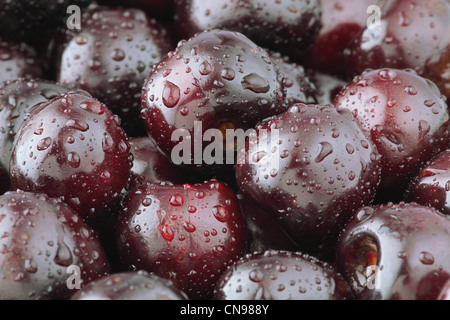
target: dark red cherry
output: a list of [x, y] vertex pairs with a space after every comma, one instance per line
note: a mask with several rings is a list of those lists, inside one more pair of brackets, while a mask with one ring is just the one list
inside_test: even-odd
[[62, 197], [65, 202], [83, 217], [93, 217], [103, 213], [108, 213], [117, 205], [122, 189], [126, 187], [130, 176], [130, 170], [132, 163], [132, 158], [126, 136], [120, 125], [119, 119], [110, 112], [105, 105], [84, 92], [80, 91], [65, 94], [38, 106], [23, 124], [17, 136], [11, 159], [10, 171], [12, 188], [36, 192], [43, 192], [52, 197]]
[[343, 226], [358, 208], [372, 202], [380, 177], [378, 154], [375, 147], [362, 130], [349, 112], [344, 110], [337, 111], [331, 104], [327, 106], [295, 104], [289, 111], [269, 119], [257, 126], [255, 135], [250, 138], [246, 146], [239, 151], [237, 160], [236, 171], [237, 182], [241, 192], [267, 211], [277, 219], [288, 234], [298, 244], [302, 251], [321, 255], [333, 248], [338, 234]]
[[438, 296], [447, 280], [450, 279], [450, 253], [448, 244], [450, 240], [450, 218], [444, 215], [435, 209], [413, 203], [405, 204], [390, 204], [361, 208], [349, 222], [340, 236], [337, 252], [337, 268], [347, 280], [358, 299], [425, 300], [435, 300]]
[[228, 265], [245, 253], [247, 237], [247, 231], [235, 193], [226, 185], [217, 181], [210, 181], [202, 184], [169, 186], [148, 183], [133, 189], [125, 202], [117, 227], [118, 246], [124, 266], [139, 270], [144, 270], [172, 280], [175, 286], [183, 290], [191, 299], [209, 299], [211, 295], [218, 278]]
[[336, 108], [350, 110], [364, 130], [368, 132], [382, 157], [381, 161], [382, 169], [382, 179], [378, 196], [385, 198], [389, 201], [402, 200], [404, 192], [410, 181], [418, 172], [424, 164], [449, 146], [450, 128], [449, 110], [436, 85], [430, 81], [419, 76], [411, 70], [386, 69], [373, 70], [356, 77], [341, 92], [335, 99], [334, 104]]
[[414, 179], [412, 184], [408, 191], [406, 199], [411, 202], [415, 202], [424, 205], [433, 207], [445, 214], [450, 215], [450, 149], [448, 149], [441, 153], [423, 168], [419, 175]]
[[242, 214], [246, 221], [247, 229], [249, 233], [248, 252], [252, 253], [256, 251], [274, 250], [297, 251], [298, 249], [297, 245], [288, 237], [283, 229], [279, 226], [277, 221], [271, 215], [239, 193], [237, 196], [241, 207]]
[[74, 11], [72, 10], [67, 13], [70, 6], [77, 6], [80, 10], [93, 1], [89, 0], [52, 0], [40, 1], [18, 0], [0, 0], [0, 37], [12, 39], [25, 39], [29, 40], [40, 35], [47, 30], [56, 27], [66, 27], [67, 22]]
[[74, 293], [72, 289], [85, 287], [85, 284], [104, 276], [109, 272], [109, 264], [95, 232], [70, 208], [58, 200], [49, 198], [46, 195], [22, 192], [9, 192], [0, 197], [0, 232], [2, 236], [0, 240], [1, 251], [0, 258], [0, 300], [52, 299], [67, 299]]
[[173, 0], [98, 0], [97, 3], [107, 6], [124, 6], [132, 8], [137, 8], [145, 11], [147, 15], [160, 21], [167, 22], [173, 20]]
[[332, 104], [335, 98], [339, 93], [348, 83], [334, 76], [311, 69], [307, 70], [307, 74], [310, 80], [315, 86], [315, 92], [314, 96], [317, 103], [321, 105], [325, 105]]
[[11, 155], [16, 135], [25, 119], [30, 113], [32, 109], [41, 103], [47, 102], [56, 97], [68, 92], [70, 89], [52, 82], [42, 80], [24, 79], [23, 78], [4, 82], [0, 86], [0, 164], [9, 172], [9, 167]]
[[221, 277], [214, 294], [215, 300], [345, 300], [352, 299], [352, 293], [348, 284], [330, 265], [311, 256], [297, 252], [269, 250], [248, 255], [231, 265]]
[[17, 43], [5, 40], [0, 38], [0, 83], [9, 80], [14, 80], [21, 77], [32, 78], [40, 78], [43, 74], [43, 68], [41, 67], [35, 50], [25, 43]]
[[450, 97], [450, 37], [448, 36], [450, 24], [450, 3], [446, 0], [427, 0], [423, 1], [408, 0], [390, 1], [383, 11], [379, 30], [366, 27], [350, 44], [347, 51], [347, 65], [348, 75], [352, 77], [362, 73], [367, 68], [377, 69], [386, 67], [399, 69], [410, 68], [415, 70], [419, 74], [435, 82], [445, 96]]
[[141, 92], [144, 81], [154, 65], [168, 52], [174, 47], [166, 33], [165, 29], [153, 20], [149, 20], [143, 11], [137, 9], [105, 8], [94, 8], [84, 12], [81, 21], [83, 26], [81, 30], [68, 31], [60, 59], [57, 79], [60, 83], [88, 91], [122, 119], [122, 125], [127, 133], [132, 136], [140, 136], [145, 134], [145, 128], [139, 115]]
[[438, 297], [438, 300], [450, 300], [450, 280], [448, 280], [446, 284], [444, 286], [441, 292]]
[[175, 16], [176, 26], [181, 38], [188, 38], [201, 31], [208, 29], [219, 29], [236, 31], [244, 34], [260, 46], [269, 48], [295, 57], [306, 49], [315, 41], [321, 26], [320, 18], [321, 14], [321, 6], [319, 1], [313, 0], [300, 0], [296, 1], [286, 0], [273, 1], [259, 0], [229, 1], [225, 2], [202, 0], [174, 0], [175, 6]]
[[184, 170], [170, 162], [170, 159], [166, 158], [158, 149], [153, 139], [146, 137], [141, 137], [139, 138], [133, 138], [128, 140], [131, 147], [130, 151], [133, 156], [133, 166], [131, 170], [133, 176], [132, 179], [132, 187], [148, 182], [152, 183], [181, 184], [189, 182], [189, 178]]
[[77, 292], [70, 300], [158, 300], [188, 300], [186, 294], [174, 286], [170, 280], [165, 279], [153, 274], [149, 274], [144, 271], [130, 272], [115, 273], [92, 282]]
[[224, 132], [228, 129], [249, 129], [259, 121], [274, 114], [280, 113], [285, 110], [283, 93], [276, 67], [267, 53], [242, 34], [228, 31], [210, 30], [200, 33], [188, 40], [180, 42], [176, 50], [171, 52], [151, 71], [144, 85], [142, 99], [142, 115], [149, 135], [154, 138], [157, 144], [164, 153], [173, 160], [172, 152], [177, 156], [181, 153], [174, 147], [182, 143], [191, 146], [191, 150], [180, 156], [179, 162], [205, 167], [212, 162], [219, 165], [215, 159], [206, 159], [200, 151], [200, 157], [196, 156], [196, 143], [203, 151], [210, 143], [202, 136], [197, 140], [198, 133], [201, 135], [211, 128], [217, 128]]
[[317, 39], [302, 60], [305, 66], [329, 74], [336, 75], [343, 78], [346, 74], [346, 69], [344, 51], [355, 37], [364, 29], [370, 16], [366, 12], [371, 5], [379, 5], [384, 1], [378, 0], [327, 0], [321, 2], [322, 8], [321, 22], [322, 28], [321, 28]]
[[308, 104], [317, 102], [314, 95], [316, 88], [313, 82], [309, 78], [303, 66], [291, 62], [289, 58], [278, 53], [270, 53], [271, 58], [278, 67], [279, 68], [280, 80], [283, 86], [285, 102], [288, 107], [295, 103], [304, 103]]

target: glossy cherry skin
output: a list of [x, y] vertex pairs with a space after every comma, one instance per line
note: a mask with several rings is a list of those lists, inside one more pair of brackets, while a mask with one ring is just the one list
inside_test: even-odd
[[311, 256], [297, 252], [268, 250], [247, 255], [233, 264], [223, 273], [215, 291], [214, 299], [219, 300], [347, 300], [353, 297], [350, 287], [342, 277], [329, 265]]
[[304, 67], [298, 64], [291, 62], [287, 56], [283, 56], [279, 53], [275, 53], [269, 52], [272, 60], [278, 67], [280, 80], [283, 86], [285, 101], [287, 108], [295, 103], [303, 103], [307, 104], [316, 102], [315, 95], [316, 88], [313, 82], [309, 78]]
[[288, 237], [283, 229], [279, 226], [277, 221], [268, 213], [259, 207], [241, 194], [237, 195], [241, 207], [241, 211], [246, 221], [247, 229], [249, 234], [249, 238], [247, 252], [252, 253], [256, 251], [276, 250], [297, 251], [298, 249], [297, 245]]
[[438, 155], [423, 168], [420, 174], [413, 180], [412, 184], [408, 190], [406, 198], [408, 202], [414, 202], [433, 207], [446, 215], [450, 215], [450, 149], [448, 149]]
[[321, 25], [322, 25], [317, 39], [302, 60], [305, 66], [327, 74], [335, 75], [345, 79], [346, 73], [346, 69], [344, 51], [350, 43], [366, 26], [369, 15], [366, 13], [369, 6], [374, 5], [379, 5], [384, 1], [364, 0], [328, 0], [320, 2], [322, 6]]
[[275, 217], [282, 227], [304, 252], [317, 254], [332, 251], [338, 234], [345, 223], [360, 206], [371, 203], [377, 189], [380, 175], [377, 150], [348, 111], [338, 111], [331, 105], [326, 106], [295, 104], [287, 112], [269, 119], [256, 127], [257, 138], [250, 139], [246, 146], [239, 151], [236, 172], [238, 185], [243, 195], [248, 197]]
[[118, 221], [117, 232], [119, 253], [125, 267], [148, 271], [169, 279], [192, 299], [209, 299], [211, 295], [218, 278], [228, 265], [245, 253], [247, 238], [247, 231], [236, 196], [233, 191], [221, 182], [211, 181], [202, 184], [169, 186], [148, 183], [130, 191]]
[[68, 283], [75, 284], [69, 277], [74, 274], [68, 267], [75, 266], [80, 267], [80, 287], [109, 273], [109, 265], [95, 231], [90, 227], [72, 210], [59, 200], [49, 198], [45, 195], [23, 192], [9, 192], [0, 197], [0, 232], [3, 236], [0, 241], [2, 249], [0, 256], [0, 299], [5, 300], [51, 299], [68, 299], [74, 292], [68, 287]]
[[160, 21], [165, 22], [170, 22], [173, 18], [174, 13], [173, 10], [173, 0], [98, 0], [97, 3], [107, 6], [124, 6], [132, 8], [137, 8], [145, 11], [147, 15]]
[[350, 110], [364, 130], [368, 132], [382, 157], [381, 161], [382, 169], [382, 179], [379, 191], [379, 195], [390, 201], [400, 201], [410, 181], [427, 161], [432, 159], [436, 154], [444, 150], [449, 146], [450, 128], [449, 110], [437, 87], [430, 81], [419, 76], [412, 71], [392, 69], [386, 68], [367, 72], [354, 78], [352, 82], [347, 85], [335, 99], [334, 104], [336, 108]]
[[179, 167], [171, 163], [158, 149], [154, 141], [149, 137], [141, 137], [137, 138], [132, 138], [128, 140], [131, 148], [130, 151], [133, 156], [133, 165], [131, 170], [132, 174], [132, 188], [137, 186], [146, 182], [154, 183], [179, 184], [188, 183], [190, 180], [186, 172]]
[[321, 12], [321, 6], [319, 1], [313, 0], [308, 1], [304, 0], [293, 1], [287, 0], [274, 1], [260, 0], [228, 1], [224, 2], [201, 0], [174, 0], [175, 6], [175, 21], [181, 38], [187, 38], [201, 31], [208, 29], [217, 29], [237, 31], [247, 36], [260, 46], [283, 52], [285, 54], [295, 57], [306, 49], [315, 41], [321, 26], [320, 18]]
[[[211, 128], [236, 128], [249, 129], [261, 120], [285, 110], [282, 86], [279, 82], [277, 68], [267, 53], [242, 34], [228, 31], [216, 30], [209, 30], [200, 33], [186, 41], [182, 41], [176, 49], [168, 54], [150, 73], [144, 85], [142, 97], [142, 115], [149, 135], [154, 138], [159, 148], [170, 158], [172, 151], [182, 140], [191, 138], [191, 148], [190, 161], [186, 161], [194, 167], [207, 168], [208, 164], [203, 157], [198, 162], [194, 158], [195, 136], [194, 125], [200, 122], [202, 133]], [[185, 129], [181, 139], [171, 138], [176, 129]], [[204, 149], [211, 142], [203, 142]]]
[[338, 244], [336, 262], [338, 269], [347, 280], [358, 299], [407, 300], [435, 300], [446, 282], [450, 277], [450, 253], [448, 244], [450, 240], [450, 219], [435, 209], [413, 203], [390, 204], [361, 208], [349, 222], [342, 233]]
[[10, 172], [12, 188], [35, 192], [43, 192], [52, 197], [60, 197], [81, 216], [85, 218], [93, 217], [110, 212], [118, 203], [122, 189], [126, 188], [130, 177], [130, 169], [132, 165], [132, 158], [126, 136], [120, 125], [119, 119], [110, 112], [104, 104], [81, 91], [66, 94], [38, 106], [23, 124], [17, 138], [11, 158]]
[[347, 51], [347, 68], [349, 77], [356, 76], [368, 68], [376, 69], [386, 67], [399, 69], [412, 68], [419, 74], [435, 82], [445, 96], [450, 97], [450, 40], [448, 36], [450, 24], [450, 3], [445, 0], [427, 0], [423, 1], [405, 0], [389, 1], [387, 6], [383, 10], [380, 29], [370, 29], [366, 27], [350, 44]]
[[91, 282], [81, 290], [77, 291], [75, 295], [71, 297], [71, 300], [160, 300], [188, 300], [187, 295], [173, 285], [170, 280], [165, 279], [153, 274], [149, 274], [144, 271], [139, 271], [135, 272], [126, 272], [116, 273]]
[[60, 59], [57, 78], [60, 83], [88, 91], [122, 119], [122, 125], [130, 136], [143, 136], [146, 131], [139, 114], [140, 108], [141, 89], [145, 79], [154, 65], [161, 60], [164, 55], [174, 47], [164, 28], [154, 20], [150, 21], [142, 11], [137, 9], [105, 8], [100, 7], [85, 11], [81, 20], [83, 27], [80, 31], [68, 31]]
[[450, 300], [450, 279], [444, 286], [441, 292], [438, 297], [438, 300]]
[[307, 74], [311, 82], [315, 85], [315, 89], [314, 96], [317, 103], [321, 105], [325, 105], [332, 104], [335, 98], [339, 93], [339, 92], [349, 83], [334, 76], [311, 69], [307, 70]]
[[0, 166], [2, 166], [8, 171], [13, 147], [17, 132], [24, 121], [30, 113], [32, 109], [41, 103], [47, 102], [54, 98], [70, 91], [68, 88], [49, 81], [28, 79], [21, 78], [16, 80], [7, 81], [0, 84]]
[[0, 37], [16, 39], [33, 39], [38, 34], [42, 34], [45, 30], [60, 26], [61, 27], [66, 27], [66, 21], [70, 16], [70, 14], [65, 15], [67, 10], [70, 5], [75, 5], [82, 9], [89, 4], [92, 0], [53, 0], [39, 1], [17, 0], [12, 1], [8, 0], [0, 0]]
[[18, 43], [4, 40], [0, 38], [0, 83], [9, 80], [14, 80], [21, 77], [32, 78], [40, 78], [43, 74], [43, 68], [41, 67], [35, 50], [25, 43]]

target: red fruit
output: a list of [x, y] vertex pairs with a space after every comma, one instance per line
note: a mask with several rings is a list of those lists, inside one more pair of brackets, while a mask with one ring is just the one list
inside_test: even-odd
[[86, 287], [78, 291], [70, 300], [188, 300], [187, 296], [177, 288], [168, 280], [157, 276], [153, 274], [149, 274], [143, 271], [136, 272], [123, 272], [110, 275], [89, 283]]
[[445, 96], [450, 97], [450, 39], [449, 35], [450, 19], [450, 3], [446, 0], [426, 0], [422, 1], [408, 0], [389, 1], [383, 12], [380, 29], [370, 29], [366, 27], [352, 42], [347, 53], [347, 69], [350, 77], [360, 74], [367, 68], [377, 69], [386, 67], [400, 69], [410, 68], [415, 70], [418, 74], [435, 82]]
[[173, 19], [173, 0], [98, 0], [97, 3], [108, 6], [124, 6], [133, 8], [137, 8], [145, 11], [147, 15], [158, 20], [165, 21], [169, 21]]
[[[73, 293], [68, 284], [76, 286], [76, 275], [80, 276], [80, 286], [104, 276], [109, 272], [109, 264], [95, 232], [83, 220], [64, 204], [57, 200], [49, 198], [42, 194], [35, 194], [23, 192], [10, 192], [0, 197], [0, 232], [3, 236], [0, 241], [0, 245], [2, 249], [0, 256], [0, 300], [50, 299], [65, 299], [70, 297]], [[74, 271], [78, 267], [80, 271]]]
[[132, 174], [132, 188], [137, 186], [146, 182], [154, 183], [181, 184], [188, 182], [189, 178], [186, 177], [186, 172], [179, 167], [171, 163], [158, 149], [153, 139], [146, 137], [142, 137], [140, 138], [133, 138], [128, 140], [131, 147], [130, 151], [133, 156], [133, 165], [131, 170]]
[[412, 184], [408, 191], [406, 199], [409, 201], [432, 207], [445, 214], [450, 215], [450, 149], [448, 149], [441, 153], [427, 165], [415, 179], [414, 179]]
[[225, 2], [202, 0], [174, 0], [176, 25], [181, 38], [188, 38], [201, 31], [208, 29], [219, 29], [235, 31], [242, 33], [260, 46], [269, 48], [295, 57], [306, 49], [315, 41], [321, 26], [320, 20], [321, 10], [320, 2], [315, 0], [300, 0], [296, 1], [284, 0], [274, 1], [258, 0], [229, 1]]
[[296, 245], [286, 234], [283, 229], [278, 226], [278, 222], [268, 213], [250, 201], [239, 193], [237, 196], [241, 207], [242, 215], [244, 216], [249, 235], [249, 242], [247, 251], [250, 253], [257, 251], [263, 251], [271, 249], [276, 250], [296, 251], [299, 249]]
[[145, 129], [139, 114], [140, 108], [141, 89], [145, 79], [152, 68], [173, 46], [163, 27], [153, 20], [149, 20], [143, 11], [135, 9], [121, 9], [95, 8], [84, 12], [81, 21], [83, 28], [79, 31], [69, 31], [60, 59], [59, 71], [57, 78], [60, 83], [88, 91], [96, 98], [108, 106], [111, 111], [121, 117], [123, 126], [127, 133], [133, 136], [139, 136], [145, 134]]
[[21, 77], [32, 78], [38, 78], [43, 75], [43, 71], [39, 64], [35, 50], [24, 43], [15, 43], [10, 41], [2, 40], [0, 37], [0, 83], [9, 80], [14, 80]]
[[218, 278], [228, 265], [245, 253], [247, 237], [247, 232], [236, 196], [231, 189], [221, 182], [211, 181], [202, 184], [169, 186], [146, 183], [131, 191], [126, 201], [118, 222], [117, 233], [119, 250], [124, 266], [139, 270], [144, 270], [172, 280], [175, 286], [181, 289], [192, 299], [208, 299], [211, 295]]
[[[169, 53], [150, 73], [144, 85], [142, 99], [142, 116], [146, 125], [148, 134], [153, 137], [161, 150], [172, 159], [171, 154], [174, 147], [180, 143], [180, 139], [171, 138], [176, 129], [183, 129], [181, 141], [191, 138], [191, 153], [187, 156], [189, 164], [205, 168], [209, 164], [203, 156], [198, 162], [194, 157], [195, 144], [202, 141], [196, 141], [194, 127], [196, 121], [202, 125], [200, 135], [211, 128], [220, 128], [223, 132], [227, 129], [249, 129], [262, 119], [284, 111], [282, 86], [278, 81], [279, 76], [276, 67], [267, 53], [242, 34], [218, 30], [210, 30], [198, 34], [187, 41], [182, 41], [175, 51]], [[203, 142], [203, 148], [211, 143]]]
[[282, 251], [265, 251], [246, 256], [233, 264], [223, 273], [215, 291], [214, 298], [218, 300], [345, 300], [352, 299], [352, 294], [349, 286], [346, 282], [331, 266], [308, 255], [294, 252]]
[[102, 103], [83, 92], [75, 92], [66, 94], [38, 106], [23, 124], [18, 136], [12, 154], [10, 171], [12, 188], [36, 192], [44, 192], [53, 197], [62, 197], [67, 204], [83, 217], [92, 217], [109, 212], [117, 205], [122, 189], [126, 187], [129, 179], [132, 160], [125, 134], [120, 126], [119, 120]]
[[287, 112], [263, 122], [255, 129], [259, 139], [251, 139], [245, 148], [240, 150], [236, 167], [236, 175], [239, 188], [243, 194], [265, 209], [279, 221], [281, 226], [303, 251], [310, 253], [323, 253], [333, 248], [338, 234], [343, 226], [356, 210], [365, 204], [371, 203], [379, 182], [378, 154], [371, 141], [367, 139], [364, 133], [348, 111], [338, 111], [331, 106], [308, 105], [296, 104]]
[[317, 39], [313, 45], [302, 60], [305, 66], [329, 74], [345, 77], [346, 73], [346, 69], [344, 51], [355, 37], [366, 27], [369, 16], [367, 13], [368, 6], [379, 4], [384, 1], [372, 0], [327, 0], [321, 2], [322, 7], [321, 24], [321, 28]]
[[312, 82], [315, 86], [315, 99], [319, 105], [325, 105], [332, 104], [335, 98], [339, 93], [348, 83], [334, 76], [322, 73], [315, 70], [309, 69], [307, 74]]
[[51, 82], [42, 80], [22, 79], [3, 82], [0, 86], [0, 164], [9, 172], [9, 167], [11, 155], [16, 135], [24, 121], [34, 107], [41, 103], [47, 102], [56, 97], [68, 92], [69, 89]]
[[438, 297], [438, 300], [450, 300], [450, 279], [444, 286], [441, 292]]
[[412, 179], [426, 162], [449, 146], [450, 130], [449, 110], [437, 87], [430, 81], [419, 76], [410, 70], [382, 69], [369, 71], [354, 78], [352, 82], [346, 86], [336, 98], [334, 104], [336, 108], [350, 110], [363, 129], [368, 132], [382, 157], [381, 161], [382, 169], [382, 178], [379, 195], [390, 201], [403, 199], [403, 193]]
[[448, 244], [450, 240], [450, 219], [435, 209], [412, 203], [408, 204], [403, 203], [397, 204], [390, 204], [361, 208], [346, 226], [340, 237], [337, 252], [337, 265], [338, 269], [351, 285], [357, 299], [426, 300], [433, 300], [437, 298], [445, 283], [450, 277], [450, 253]]

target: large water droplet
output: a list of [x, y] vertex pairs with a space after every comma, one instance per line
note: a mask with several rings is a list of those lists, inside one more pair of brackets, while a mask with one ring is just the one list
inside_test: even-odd
[[50, 137], [46, 137], [38, 142], [37, 146], [37, 150], [42, 151], [43, 151], [47, 149], [51, 146], [52, 142], [52, 139]]
[[318, 146], [319, 148], [317, 156], [316, 156], [314, 161], [317, 163], [321, 162], [328, 156], [333, 153], [333, 148], [331, 144], [327, 142], [320, 142]]
[[215, 206], [214, 206], [212, 210], [214, 216], [217, 220], [221, 222], [225, 222], [229, 220], [229, 213], [227, 209], [223, 206], [219, 205]]
[[270, 90], [270, 86], [267, 80], [259, 75], [255, 73], [248, 74], [250, 75], [245, 76], [241, 82], [242, 86], [244, 90], [247, 89], [256, 93], [265, 93], [269, 91]]
[[176, 106], [180, 99], [180, 90], [178, 86], [169, 81], [166, 81], [163, 91], [162, 96], [163, 102], [166, 107], [171, 108], [175, 106]]

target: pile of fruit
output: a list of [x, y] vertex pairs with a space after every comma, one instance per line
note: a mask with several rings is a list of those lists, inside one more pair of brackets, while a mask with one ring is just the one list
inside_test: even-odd
[[421, 300], [450, 299], [450, 111], [446, 102], [450, 95], [450, 0], [441, 0], [63, 0], [0, 0], [0, 299], [43, 299], [298, 300], [390, 299]]

